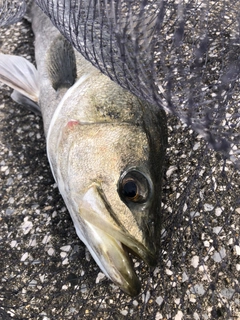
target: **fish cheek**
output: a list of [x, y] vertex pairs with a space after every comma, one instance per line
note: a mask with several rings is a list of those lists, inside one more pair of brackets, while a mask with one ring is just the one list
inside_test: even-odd
[[71, 119], [63, 129], [60, 139], [59, 147], [61, 158], [61, 169], [65, 174], [65, 180], [68, 185], [69, 192], [80, 198], [86, 192], [93, 182], [100, 184], [102, 180], [106, 179], [107, 173], [112, 171], [111, 165], [112, 161], [108, 158], [111, 157], [111, 153], [106, 142], [106, 137], [102, 137], [101, 133], [98, 126], [94, 124], [86, 125]]

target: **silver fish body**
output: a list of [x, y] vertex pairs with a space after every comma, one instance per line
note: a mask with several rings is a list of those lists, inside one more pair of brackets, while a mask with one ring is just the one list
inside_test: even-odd
[[[158, 108], [139, 99], [120, 87], [98, 71], [77, 52], [69, 44], [52, 25], [48, 18], [43, 15], [38, 8], [33, 7], [32, 25], [35, 36], [35, 51], [37, 70], [28, 62], [12, 60], [11, 56], [0, 55], [0, 79], [15, 89], [13, 96], [15, 100], [37, 110], [39, 105], [43, 119], [46, 138], [48, 159], [55, 179], [74, 223], [78, 236], [85, 244], [102, 271], [125, 292], [133, 296], [139, 294], [141, 285], [134, 270], [131, 257], [132, 253], [150, 265], [156, 264], [161, 228], [161, 185], [167, 135], [165, 113]], [[9, 67], [19, 64], [30, 72], [25, 72], [28, 78], [23, 85], [24, 71], [20, 75], [13, 71], [8, 73]]]

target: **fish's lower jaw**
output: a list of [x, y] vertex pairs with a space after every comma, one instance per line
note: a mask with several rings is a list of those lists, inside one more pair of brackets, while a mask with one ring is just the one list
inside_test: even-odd
[[[129, 251], [127, 247], [120, 243], [125, 253], [125, 260], [127, 268], [119, 268], [113, 264], [114, 274], [114, 276], [110, 275], [107, 275], [109, 279], [113, 281], [115, 284], [119, 286], [122, 291], [129, 295], [133, 297], [138, 295], [140, 293], [141, 289], [141, 283], [136, 274], [134, 270], [134, 266], [132, 260], [129, 255]], [[130, 265], [133, 268], [129, 268]]]
[[[132, 277], [130, 282], [118, 283], [115, 282], [119, 287], [122, 291], [131, 296], [133, 297], [138, 296], [141, 290], [141, 285], [140, 281], [137, 277], [135, 273], [134, 272], [134, 277], [133, 279]], [[112, 279], [111, 280], [114, 282]], [[134, 282], [134, 286], [133, 284]]]
[[120, 287], [122, 291], [131, 296], [137, 296], [140, 292], [141, 288], [141, 284], [134, 270], [132, 259], [130, 258], [128, 248], [119, 241], [113, 238], [103, 231], [87, 222], [88, 238], [79, 231], [75, 225], [76, 230], [79, 237], [85, 244], [96, 262], [104, 274], [115, 284]]
[[133, 268], [130, 273], [125, 271], [127, 270], [121, 270], [115, 269], [114, 275], [106, 274], [107, 277], [115, 284], [125, 293], [133, 297], [138, 295], [140, 293], [141, 289], [141, 283], [136, 274]]

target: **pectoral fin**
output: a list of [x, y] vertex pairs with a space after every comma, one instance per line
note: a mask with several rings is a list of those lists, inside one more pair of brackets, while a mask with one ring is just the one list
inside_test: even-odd
[[15, 91], [12, 96], [13, 100], [14, 100], [21, 104], [27, 105], [27, 107], [32, 106], [31, 110], [38, 109], [38, 113], [41, 111], [37, 104], [39, 97], [38, 76], [37, 71], [33, 64], [29, 62], [29, 61], [22, 57], [11, 55], [0, 54], [0, 81], [14, 89]]

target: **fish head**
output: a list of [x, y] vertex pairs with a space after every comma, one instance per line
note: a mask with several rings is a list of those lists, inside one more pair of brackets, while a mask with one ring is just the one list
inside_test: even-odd
[[163, 159], [165, 150], [161, 133], [152, 123], [151, 132], [143, 126], [132, 123], [94, 123], [88, 124], [75, 120], [69, 120], [64, 127], [59, 135], [55, 170], [55, 176], [60, 190], [73, 220], [79, 238], [85, 243], [93, 257], [105, 275], [109, 278], [125, 292], [133, 296], [137, 295], [140, 291], [141, 286], [133, 267], [132, 254], [143, 260], [150, 266], [155, 265], [159, 238], [161, 231], [160, 221], [161, 217], [160, 209], [161, 205], [161, 180]]

